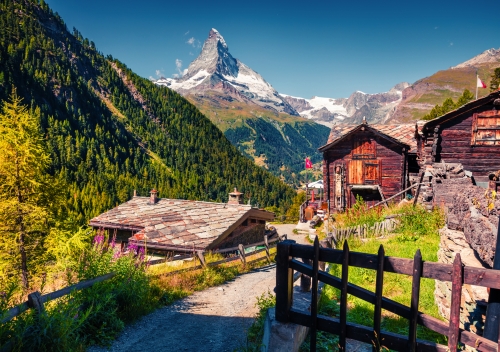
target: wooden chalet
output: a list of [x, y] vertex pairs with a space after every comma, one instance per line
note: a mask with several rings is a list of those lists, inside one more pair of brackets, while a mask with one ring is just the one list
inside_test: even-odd
[[130, 200], [92, 219], [89, 224], [94, 228], [108, 230], [110, 234], [116, 236], [116, 241], [123, 243], [133, 240], [137, 243], [146, 245], [149, 250], [176, 252], [191, 252], [195, 250], [211, 250], [220, 249], [260, 242], [264, 238], [266, 221], [273, 221], [274, 213], [254, 208], [250, 205], [241, 204], [242, 194], [235, 189], [229, 196], [229, 203], [220, 203], [161, 198], [157, 198], [157, 191], [151, 190], [151, 197], [143, 197], [135, 196]]
[[459, 108], [433, 120], [427, 121], [423, 126], [418, 136], [418, 155], [422, 167], [427, 167], [437, 162], [446, 163], [461, 163], [464, 169], [471, 172], [477, 181], [488, 177], [488, 173], [500, 170], [500, 90], [483, 98], [477, 99]]
[[323, 153], [323, 168], [324, 190], [330, 212], [339, 212], [351, 207], [356, 201], [356, 196], [361, 196], [369, 206], [388, 198], [407, 188], [409, 173], [419, 173], [419, 166], [416, 159], [417, 153], [417, 144], [415, 136], [416, 125], [412, 124], [392, 125], [369, 125], [364, 121], [360, 124], [355, 126], [349, 125], [337, 125], [333, 126], [326, 145], [322, 146], [319, 151]]

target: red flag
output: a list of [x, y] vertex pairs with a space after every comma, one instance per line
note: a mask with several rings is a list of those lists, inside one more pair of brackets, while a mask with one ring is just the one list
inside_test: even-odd
[[306, 158], [305, 161], [305, 167], [306, 169], [310, 169], [313, 168], [313, 165], [309, 158]]
[[480, 88], [487, 88], [486, 84], [478, 77], [480, 76], [477, 76], [477, 87]]

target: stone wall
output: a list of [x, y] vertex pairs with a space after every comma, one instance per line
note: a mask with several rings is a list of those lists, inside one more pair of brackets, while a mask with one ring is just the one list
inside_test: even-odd
[[[462, 289], [461, 314], [460, 319], [463, 328], [482, 336], [484, 318], [488, 296], [487, 289], [483, 287], [468, 285], [464, 285]], [[473, 249], [469, 245], [462, 231], [451, 230], [446, 226], [440, 230], [440, 248], [438, 251], [438, 261], [443, 263], [452, 264], [456, 253], [460, 253], [461, 259], [464, 265], [478, 267], [483, 267], [481, 261], [477, 259]], [[435, 300], [440, 314], [448, 320], [449, 314], [451, 298], [451, 283], [436, 280], [435, 285]]]
[[[490, 268], [493, 264], [498, 226], [498, 215], [500, 211], [500, 200], [490, 191], [473, 185], [471, 178], [446, 178], [446, 175], [440, 176], [436, 174], [432, 180], [433, 204], [444, 207], [446, 214], [446, 226], [440, 230], [440, 248], [438, 252], [438, 261], [445, 263], [452, 264], [456, 253], [460, 253], [463, 265]], [[464, 285], [462, 291], [461, 314], [461, 323], [463, 328], [482, 336], [483, 323], [485, 316], [488, 294], [486, 288], [469, 285]], [[440, 314], [447, 319], [449, 318], [449, 307], [451, 299], [451, 283], [436, 281], [435, 297]]]

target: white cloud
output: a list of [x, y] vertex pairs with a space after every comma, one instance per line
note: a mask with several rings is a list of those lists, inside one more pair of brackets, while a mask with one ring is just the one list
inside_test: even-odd
[[450, 46], [453, 46], [455, 44], [452, 42], [450, 42]]
[[189, 30], [186, 32], [185, 33], [184, 35], [188, 35], [190, 31]]
[[189, 52], [189, 55], [191, 56], [195, 55], [191, 52]]
[[174, 78], [178, 78], [181, 77], [186, 74], [188, 69], [187, 68], [183, 70], [182, 68], [183, 62], [182, 64], [182, 60], [178, 59], [177, 58], [175, 62], [177, 73], [174, 73], [173, 76]]
[[194, 48], [196, 44], [196, 39], [193, 37], [191, 37], [191, 39], [190, 37], [186, 43], [193, 46]]

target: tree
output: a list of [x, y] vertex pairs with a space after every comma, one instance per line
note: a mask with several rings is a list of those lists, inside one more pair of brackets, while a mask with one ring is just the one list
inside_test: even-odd
[[20, 271], [23, 286], [26, 290], [29, 286], [28, 251], [41, 247], [41, 238], [46, 231], [50, 214], [46, 189], [50, 188], [45, 173], [50, 161], [48, 153], [44, 150], [44, 142], [39, 127], [39, 118], [36, 111], [28, 111], [14, 89], [9, 101], [2, 105], [0, 116], [0, 248], [3, 254], [0, 258], [1, 276], [11, 275]]
[[462, 95], [458, 99], [456, 103], [450, 98], [448, 98], [444, 101], [442, 105], [437, 105], [427, 114], [421, 119], [426, 120], [430, 120], [434, 119], [462, 106], [474, 99], [474, 95], [467, 89], [465, 89]]
[[491, 75], [490, 88], [490, 92], [493, 92], [499, 89], [500, 87], [500, 67], [495, 69], [493, 74]]

